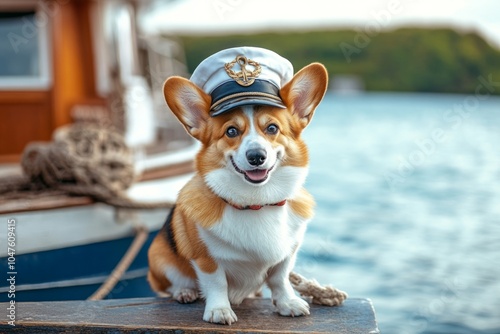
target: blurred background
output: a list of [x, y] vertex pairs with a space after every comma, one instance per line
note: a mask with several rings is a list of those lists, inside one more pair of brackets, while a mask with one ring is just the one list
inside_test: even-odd
[[165, 152], [179, 152], [191, 147], [193, 142], [171, 116], [163, 100], [162, 83], [169, 75], [189, 76], [201, 60], [224, 48], [247, 45], [271, 49], [293, 62], [296, 71], [314, 61], [325, 64], [330, 76], [329, 91], [304, 135], [311, 151], [311, 166], [307, 186], [317, 200], [317, 215], [310, 225], [296, 265], [297, 272], [348, 292], [350, 296], [372, 298], [382, 333], [500, 333], [500, 133], [500, 2], [491, 0], [432, 1], [428, 0], [289, 1], [197, 0], [152, 1], [6, 0], [0, 2], [0, 163], [15, 165], [28, 141], [50, 140], [53, 129], [75, 122], [108, 120], [123, 132], [128, 145], [136, 150], [136, 160], [143, 170], [154, 169], [151, 159]]

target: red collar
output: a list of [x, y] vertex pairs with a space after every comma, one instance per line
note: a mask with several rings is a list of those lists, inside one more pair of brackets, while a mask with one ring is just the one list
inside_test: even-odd
[[224, 202], [239, 210], [259, 210], [263, 208], [265, 206], [283, 206], [285, 205], [287, 200], [286, 199], [281, 201], [277, 203], [261, 205], [254, 205], [242, 206], [234, 204], [222, 198]]

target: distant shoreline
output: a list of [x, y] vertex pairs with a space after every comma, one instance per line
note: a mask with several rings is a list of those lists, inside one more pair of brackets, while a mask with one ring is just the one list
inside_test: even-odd
[[[500, 50], [496, 49], [475, 32], [459, 32], [450, 28], [400, 28], [390, 31], [369, 31], [346, 29], [338, 30], [276, 31], [264, 33], [224, 35], [210, 35], [196, 36], [192, 35], [178, 36], [184, 46], [189, 71], [192, 72], [199, 62], [209, 55], [224, 48], [245, 45], [259, 46], [271, 49], [289, 59], [297, 70], [311, 62], [317, 61], [322, 63], [328, 68], [331, 79], [335, 76], [355, 76], [363, 82], [365, 91], [388, 91], [473, 94], [481, 83], [480, 78], [486, 79], [490, 76], [493, 83], [500, 82]], [[497, 89], [490, 93], [500, 96], [500, 86], [493, 86]]]

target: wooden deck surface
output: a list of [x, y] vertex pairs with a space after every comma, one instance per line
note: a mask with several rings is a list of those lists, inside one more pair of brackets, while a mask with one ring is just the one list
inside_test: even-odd
[[[0, 332], [31, 333], [171, 333], [179, 334], [184, 333], [328, 333], [371, 334], [378, 333], [374, 310], [371, 302], [366, 299], [349, 298], [339, 307], [311, 306], [311, 315], [293, 318], [283, 317], [274, 312], [270, 299], [247, 299], [240, 305], [233, 308], [238, 317], [238, 322], [230, 326], [205, 323], [202, 318], [204, 302], [182, 305], [170, 299], [148, 298], [139, 299], [127, 299], [96, 301], [29, 302], [16, 302], [16, 327], [9, 326], [5, 317], [0, 322]], [[0, 307], [5, 311], [9, 304], [3, 302]]]

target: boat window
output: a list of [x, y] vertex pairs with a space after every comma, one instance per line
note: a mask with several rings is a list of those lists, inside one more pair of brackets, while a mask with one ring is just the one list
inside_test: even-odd
[[14, 11], [12, 12], [0, 12], [0, 89], [5, 90], [10, 90], [43, 89], [48, 87], [50, 83], [49, 76], [49, 63], [47, 33], [49, 21], [43, 14], [38, 17], [35, 11]]

